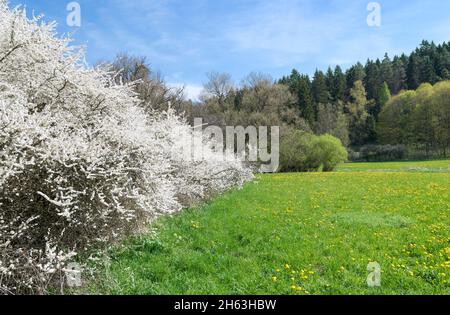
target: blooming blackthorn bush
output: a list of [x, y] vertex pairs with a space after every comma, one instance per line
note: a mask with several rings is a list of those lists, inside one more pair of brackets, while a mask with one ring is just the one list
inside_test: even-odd
[[203, 150], [203, 159], [190, 159], [182, 149], [186, 142], [199, 137], [174, 111], [148, 113], [143, 110], [131, 84], [119, 84], [114, 75], [103, 68], [89, 69], [81, 61], [84, 55], [83, 48], [71, 46], [69, 39], [61, 39], [56, 36], [54, 23], [44, 23], [38, 16], [28, 20], [23, 9], [10, 10], [4, 2], [0, 0], [0, 294], [33, 293], [42, 294], [62, 283], [64, 267], [78, 255], [111, 243], [142, 229], [158, 215], [174, 213], [197, 201], [230, 188], [241, 185], [252, 178], [251, 170], [229, 152], [227, 158], [213, 150], [209, 139], [196, 139], [193, 150]]

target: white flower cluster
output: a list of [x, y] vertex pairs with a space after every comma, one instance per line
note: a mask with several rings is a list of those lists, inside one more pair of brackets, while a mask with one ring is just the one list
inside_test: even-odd
[[186, 142], [198, 136], [183, 120], [172, 112], [145, 114], [131, 86], [118, 84], [112, 74], [102, 69], [87, 69], [81, 64], [83, 49], [71, 47], [69, 40], [56, 38], [53, 24], [45, 24], [38, 18], [28, 19], [22, 9], [11, 10], [0, 0], [0, 293], [44, 293], [60, 279], [66, 264], [77, 255], [137, 232], [158, 215], [176, 212], [196, 201], [215, 193], [240, 185], [253, 178], [251, 170], [230, 153], [227, 158], [211, 149], [207, 139], [201, 139], [193, 150], [203, 150], [203, 159], [192, 160], [181, 153]]

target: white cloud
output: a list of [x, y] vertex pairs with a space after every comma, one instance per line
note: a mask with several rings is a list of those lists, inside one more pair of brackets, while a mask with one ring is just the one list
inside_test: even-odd
[[264, 54], [269, 62], [273, 62], [276, 67], [291, 65], [295, 62], [301, 62], [309, 60], [312, 56], [323, 55], [328, 44], [342, 37], [347, 30], [348, 23], [353, 20], [354, 13], [350, 12], [323, 12], [317, 11], [311, 3], [301, 2], [290, 0], [271, 2], [261, 2], [257, 7], [245, 12], [239, 12], [232, 17], [226, 33], [227, 39], [232, 43], [235, 50], [256, 52], [258, 54]]
[[201, 85], [194, 84], [174, 83], [168, 83], [169, 86], [175, 88], [184, 88], [184, 94], [186, 98], [191, 100], [194, 101], [198, 101], [201, 94], [203, 90], [203, 86]]

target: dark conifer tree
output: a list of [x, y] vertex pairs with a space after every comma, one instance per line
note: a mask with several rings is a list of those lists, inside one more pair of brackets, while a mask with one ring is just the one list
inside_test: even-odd
[[325, 75], [322, 71], [316, 70], [313, 80], [312, 85], [312, 92], [315, 104], [326, 104], [329, 102], [331, 97], [328, 89], [326, 76]]
[[332, 93], [333, 99], [336, 101], [344, 101], [345, 97], [346, 85], [346, 77], [342, 70], [342, 69], [339, 65], [335, 67], [334, 76], [334, 83]]

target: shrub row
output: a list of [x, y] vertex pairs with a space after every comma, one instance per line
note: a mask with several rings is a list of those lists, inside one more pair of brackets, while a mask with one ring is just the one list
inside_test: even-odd
[[[196, 136], [189, 125], [171, 111], [158, 113], [145, 113], [131, 86], [117, 83], [113, 73], [100, 69], [89, 69], [81, 65], [83, 51], [69, 45], [69, 40], [55, 38], [54, 25], [42, 23], [36, 18], [29, 20], [21, 9], [9, 10], [4, 1], [0, 1], [0, 293], [46, 293], [50, 287], [59, 287], [64, 281], [65, 267], [81, 254], [85, 254], [140, 231], [157, 216], [178, 211], [196, 201], [218, 192], [241, 185], [252, 178], [252, 171], [232, 155], [224, 160], [222, 154], [215, 153], [207, 139], [191, 140]], [[193, 160], [183, 152], [186, 141], [198, 144], [193, 150], [203, 150], [203, 160]]]

